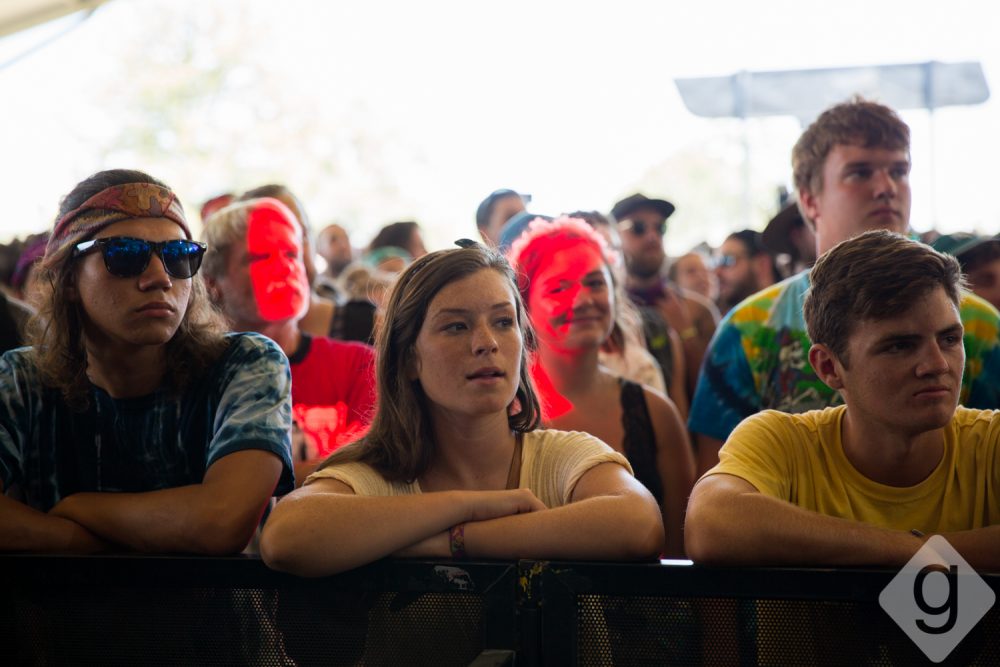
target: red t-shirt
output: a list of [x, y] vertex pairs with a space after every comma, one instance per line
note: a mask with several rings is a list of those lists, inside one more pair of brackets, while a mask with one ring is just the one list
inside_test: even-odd
[[374, 414], [375, 407], [374, 350], [364, 343], [340, 341], [325, 337], [312, 337], [303, 333], [298, 349], [289, 358], [292, 380], [291, 392], [295, 422], [315, 447], [318, 455], [324, 456], [340, 446], [363, 436]]

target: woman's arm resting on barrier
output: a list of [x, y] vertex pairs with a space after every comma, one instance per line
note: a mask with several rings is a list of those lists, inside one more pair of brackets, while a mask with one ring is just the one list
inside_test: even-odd
[[685, 530], [687, 554], [696, 562], [720, 565], [871, 565], [898, 566], [906, 563], [922, 545], [922, 540], [906, 531], [889, 530], [858, 522], [827, 516], [797, 507], [785, 501], [762, 494], [750, 483], [734, 475], [716, 474], [703, 479], [695, 485], [688, 508]]
[[615, 463], [602, 463], [588, 470], [576, 484], [570, 504], [540, 512], [469, 523], [465, 528], [465, 544], [468, 557], [511, 559], [522, 558], [620, 560], [638, 560], [654, 558], [662, 551], [664, 540], [662, 518], [656, 502], [648, 491], [621, 466]]
[[0, 551], [68, 553], [93, 553], [110, 550], [113, 546], [98, 537], [74, 521], [46, 514], [5, 496], [0, 491]]
[[357, 496], [349, 486], [337, 480], [322, 479], [294, 491], [278, 503], [266, 524], [261, 537], [261, 554], [266, 563], [273, 568], [305, 576], [323, 576], [354, 568], [393, 554], [446, 558], [450, 556], [447, 534], [452, 525], [544, 509], [544, 505], [527, 489], [504, 491], [448, 491], [399, 496]]
[[101, 537], [143, 552], [174, 552], [221, 555], [240, 552], [249, 541], [276, 486], [282, 469], [281, 460], [274, 454], [260, 450], [243, 450], [221, 457], [209, 467], [201, 483], [179, 487], [141, 493], [80, 493], [67, 497], [52, 510], [53, 514], [75, 521]]

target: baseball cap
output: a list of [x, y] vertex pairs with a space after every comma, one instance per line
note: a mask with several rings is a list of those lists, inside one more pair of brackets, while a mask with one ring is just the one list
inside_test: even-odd
[[669, 218], [675, 210], [674, 205], [667, 201], [662, 199], [652, 199], [640, 193], [636, 193], [625, 198], [617, 202], [612, 209], [612, 215], [616, 220], [620, 221], [628, 217], [631, 213], [640, 208], [650, 208], [656, 211], [665, 218]]

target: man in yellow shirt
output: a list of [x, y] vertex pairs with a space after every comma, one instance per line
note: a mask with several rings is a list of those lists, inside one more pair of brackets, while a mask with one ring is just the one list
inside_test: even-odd
[[880, 229], [841, 243], [821, 258], [812, 271], [804, 312], [810, 340], [809, 361], [822, 381], [843, 396], [845, 405], [795, 415], [768, 410], [747, 418], [734, 430], [720, 453], [720, 462], [701, 479], [692, 492], [686, 520], [686, 549], [693, 560], [721, 564], [807, 564], [900, 566], [908, 561], [931, 534], [941, 534], [975, 568], [1000, 570], [1000, 412], [957, 407], [965, 356], [962, 321], [958, 312], [962, 276], [957, 260], [898, 235]]

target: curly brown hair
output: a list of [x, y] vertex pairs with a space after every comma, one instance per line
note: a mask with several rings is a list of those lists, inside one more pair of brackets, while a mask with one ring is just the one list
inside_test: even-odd
[[[38, 310], [28, 323], [28, 343], [33, 346], [33, 358], [45, 385], [59, 389], [67, 404], [78, 410], [86, 409], [89, 403], [89, 382], [86, 375], [87, 359], [83, 334], [82, 307], [68, 296], [77, 279], [76, 265], [72, 260], [73, 244], [66, 244], [46, 257], [39, 264]], [[209, 365], [218, 359], [227, 346], [223, 321], [210, 304], [206, 290], [198, 275], [192, 278], [191, 296], [184, 316], [174, 336], [166, 343], [167, 373], [165, 380], [172, 390], [180, 391], [187, 386]], [[99, 172], [82, 181], [61, 201], [56, 220], [102, 190], [127, 183], [148, 183], [167, 188], [163, 183], [140, 171], [119, 169]], [[83, 213], [80, 217], [104, 215], [106, 211], [96, 210]]]

